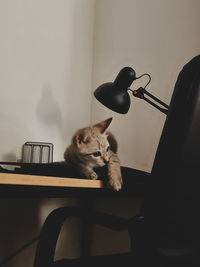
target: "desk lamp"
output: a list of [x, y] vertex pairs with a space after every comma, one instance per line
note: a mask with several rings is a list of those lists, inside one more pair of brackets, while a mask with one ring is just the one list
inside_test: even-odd
[[[114, 111], [122, 114], [126, 114], [130, 107], [130, 96], [128, 91], [131, 91], [132, 95], [139, 98], [144, 100], [162, 112], [167, 115], [168, 110], [169, 106], [145, 90], [147, 86], [151, 80], [151, 76], [147, 73], [140, 75], [142, 76], [136, 77], [135, 71], [130, 67], [124, 67], [118, 74], [114, 82], [108, 82], [101, 85], [95, 90], [94, 95], [98, 101], [102, 103], [105, 106]], [[146, 85], [135, 90], [129, 89], [133, 81], [142, 77], [147, 75], [149, 79]], [[161, 107], [155, 103], [150, 100], [149, 98], [145, 97], [145, 94], [159, 104], [164, 107]]]

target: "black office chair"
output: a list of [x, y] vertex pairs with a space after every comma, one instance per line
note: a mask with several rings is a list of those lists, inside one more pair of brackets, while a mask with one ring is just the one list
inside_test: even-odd
[[143, 207], [141, 213], [136, 218], [125, 219], [101, 213], [95, 212], [90, 213], [90, 222], [99, 224], [115, 230], [122, 230], [126, 229], [130, 234], [131, 248], [129, 253], [97, 256], [74, 260], [66, 259], [54, 262], [54, 256], [56, 244], [61, 227], [68, 216], [83, 216], [83, 211], [78, 208], [70, 207], [60, 208], [53, 211], [47, 218], [42, 229], [36, 252], [34, 267], [47, 267], [82, 266], [87, 264], [87, 266], [108, 266], [112, 264], [127, 266], [139, 266], [144, 267], [148, 266], [169, 267], [186, 267], [200, 266], [199, 255], [199, 231], [200, 225], [199, 214], [199, 192], [198, 185], [200, 158], [200, 56], [197, 56], [184, 66], [178, 77], [171, 101], [170, 106], [157, 151], [152, 171], [145, 184], [146, 190]]

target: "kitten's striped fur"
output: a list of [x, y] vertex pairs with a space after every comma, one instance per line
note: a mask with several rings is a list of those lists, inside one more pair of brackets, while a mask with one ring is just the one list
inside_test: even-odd
[[122, 178], [121, 173], [120, 162], [117, 153], [117, 142], [115, 138], [112, 133], [106, 131], [112, 120], [112, 118], [110, 118], [92, 126], [81, 129], [76, 132], [73, 137], [70, 146], [66, 150], [64, 154], [64, 158], [67, 164], [75, 166], [79, 168], [80, 172], [84, 175], [89, 179], [97, 179], [98, 177], [97, 173], [94, 170], [94, 168], [101, 167], [108, 163], [108, 168], [109, 186], [117, 191], [121, 189], [122, 185]]

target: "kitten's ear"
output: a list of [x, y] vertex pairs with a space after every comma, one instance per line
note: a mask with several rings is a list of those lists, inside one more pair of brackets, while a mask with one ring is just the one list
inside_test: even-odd
[[91, 139], [89, 135], [88, 136], [88, 132], [84, 129], [83, 129], [81, 130], [80, 130], [77, 132], [73, 138], [73, 143], [79, 148], [80, 148], [89, 143]]
[[111, 118], [109, 118], [93, 126], [99, 129], [100, 133], [104, 133], [106, 129], [107, 129], [110, 124], [112, 120], [112, 116]]

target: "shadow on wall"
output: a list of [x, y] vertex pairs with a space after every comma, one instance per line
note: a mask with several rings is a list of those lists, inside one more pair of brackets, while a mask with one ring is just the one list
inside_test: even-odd
[[54, 90], [52, 89], [50, 85], [44, 85], [43, 89], [41, 91], [41, 95], [39, 100], [36, 106], [36, 117], [38, 121], [45, 131], [45, 136], [50, 138], [50, 136], [52, 140], [56, 135], [58, 139], [59, 139], [57, 145], [61, 143], [65, 144], [66, 141], [65, 126], [63, 123], [63, 120], [64, 116], [63, 111], [58, 101], [59, 97], [54, 94]]
[[36, 114], [38, 121], [39, 121], [44, 124], [49, 126], [54, 125], [58, 127], [58, 128], [62, 128], [62, 118], [61, 111], [59, 105], [57, 101], [53, 95], [52, 88], [51, 90], [50, 86], [45, 86], [43, 90], [42, 89], [42, 94], [40, 99], [36, 107]]

